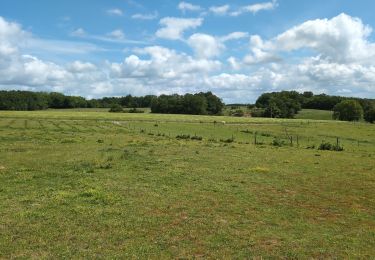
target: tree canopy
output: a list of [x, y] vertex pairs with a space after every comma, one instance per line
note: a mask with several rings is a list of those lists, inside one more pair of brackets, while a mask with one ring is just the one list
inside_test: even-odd
[[333, 109], [334, 113], [333, 115], [334, 119], [338, 119], [344, 121], [359, 121], [362, 117], [363, 113], [363, 109], [359, 102], [355, 100], [344, 100], [336, 105]]

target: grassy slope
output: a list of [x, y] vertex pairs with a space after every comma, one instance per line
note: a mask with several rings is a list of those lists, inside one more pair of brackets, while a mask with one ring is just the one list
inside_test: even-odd
[[296, 115], [296, 119], [304, 119], [321, 120], [332, 120], [332, 111], [321, 110], [309, 109], [303, 109]]
[[[279, 120], [166, 115], [116, 114], [93, 112], [74, 112], [44, 111], [40, 112], [0, 112], [0, 258], [21, 257], [138, 257], [161, 258], [169, 257], [242, 258], [254, 256], [272, 257], [277, 256], [305, 258], [310, 257], [366, 258], [375, 255], [375, 165], [375, 126], [331, 121]], [[323, 140], [333, 141], [339, 135], [346, 151], [339, 153], [305, 149], [306, 145], [318, 144]], [[276, 148], [268, 144], [276, 137], [285, 138], [285, 134], [299, 136], [300, 146]], [[204, 141], [177, 141], [174, 136], [180, 133], [204, 136]], [[257, 133], [264, 145], [256, 146], [252, 144], [253, 135], [240, 132], [245, 129]], [[226, 144], [217, 140], [233, 136], [236, 143]], [[228, 122], [224, 125], [212, 124], [214, 120]]]

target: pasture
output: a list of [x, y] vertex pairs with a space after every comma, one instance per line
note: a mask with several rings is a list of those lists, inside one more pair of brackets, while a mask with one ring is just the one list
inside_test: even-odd
[[[142, 114], [113, 114], [102, 111], [62, 111], [51, 110], [31, 112], [0, 112], [0, 258], [221, 258], [283, 257], [288, 258], [372, 258], [375, 254], [375, 126], [370, 124], [304, 119], [274, 119]], [[344, 152], [317, 150], [322, 142], [337, 143], [337, 138]]]

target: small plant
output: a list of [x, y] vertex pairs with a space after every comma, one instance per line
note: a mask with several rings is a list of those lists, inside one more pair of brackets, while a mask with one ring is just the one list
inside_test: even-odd
[[319, 150], [336, 151], [342, 151], [344, 150], [343, 147], [338, 144], [334, 145], [328, 142], [324, 142], [322, 143], [321, 143], [318, 149]]
[[276, 138], [272, 141], [272, 145], [277, 147], [281, 147], [285, 145], [285, 141], [284, 141], [280, 139]]
[[104, 143], [104, 140], [100, 139], [99, 140], [98, 138], [97, 143]]
[[203, 137], [199, 136], [193, 136], [192, 135], [191, 140], [196, 140], [200, 141], [204, 138]]
[[178, 135], [177, 134], [176, 139], [189, 139], [192, 137], [190, 135], [180, 134], [182, 135]]

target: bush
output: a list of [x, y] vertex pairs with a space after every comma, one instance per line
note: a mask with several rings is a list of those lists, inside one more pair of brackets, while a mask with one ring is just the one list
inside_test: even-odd
[[144, 113], [145, 111], [144, 110], [140, 110], [136, 108], [132, 108], [128, 110], [125, 110], [122, 112], [127, 113]]
[[338, 145], [334, 145], [328, 142], [325, 142], [321, 143], [318, 149], [319, 150], [336, 151], [342, 151], [344, 150], [343, 147], [337, 144]]
[[112, 105], [109, 111], [109, 112], [116, 113], [120, 113], [124, 112], [123, 107], [117, 104], [113, 104], [115, 105]]
[[273, 146], [281, 147], [285, 145], [285, 141], [281, 140], [277, 138], [275, 138], [272, 143]]
[[333, 117], [334, 119], [344, 121], [359, 121], [362, 117], [363, 113], [363, 109], [359, 102], [355, 100], [344, 100], [336, 105], [333, 109], [334, 112]]
[[366, 110], [364, 114], [364, 118], [366, 122], [373, 123], [375, 122], [375, 105], [372, 106], [367, 109]]

